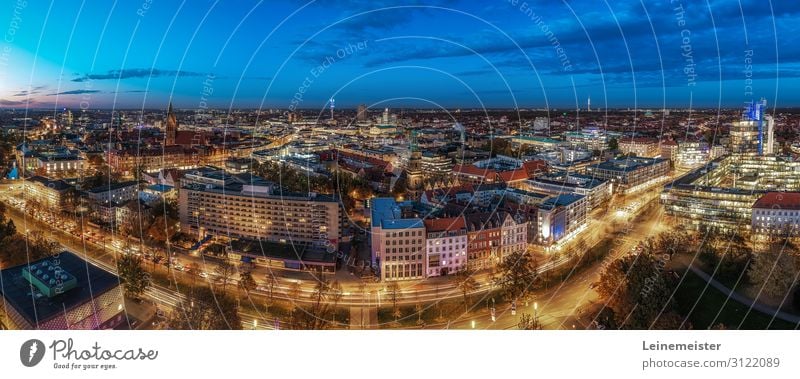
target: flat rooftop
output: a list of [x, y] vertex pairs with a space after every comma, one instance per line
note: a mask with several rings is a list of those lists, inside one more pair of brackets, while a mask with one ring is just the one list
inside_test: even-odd
[[373, 227], [380, 227], [384, 229], [396, 229], [419, 228], [424, 226], [423, 221], [419, 218], [402, 218], [402, 212], [399, 204], [392, 198], [376, 198], [372, 201], [371, 218], [371, 223]]
[[[8, 268], [0, 271], [0, 292], [7, 302], [34, 327], [85, 303], [120, 285], [118, 277], [92, 264], [75, 254], [65, 251], [56, 256]], [[59, 267], [70, 274], [75, 280], [75, 285], [70, 289], [65, 289], [63, 293], [50, 297], [43, 294], [27, 279], [23, 276], [23, 272], [32, 265], [40, 266], [46, 260], [49, 266]]]
[[561, 206], [567, 206], [583, 198], [583, 195], [573, 194], [561, 194], [550, 198], [542, 202], [539, 206], [540, 209], [552, 209]]
[[606, 170], [626, 172], [635, 170], [639, 168], [647, 166], [666, 161], [665, 159], [659, 158], [627, 157], [629, 158], [614, 159], [591, 166], [601, 169]]

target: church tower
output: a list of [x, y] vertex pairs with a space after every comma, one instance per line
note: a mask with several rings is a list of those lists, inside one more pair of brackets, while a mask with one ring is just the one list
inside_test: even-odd
[[407, 187], [410, 197], [417, 198], [423, 188], [422, 154], [417, 145], [417, 135], [416, 131], [411, 131], [409, 141], [410, 156], [406, 170], [407, 178]]
[[176, 136], [178, 125], [176, 117], [173, 111], [172, 103], [170, 101], [168, 109], [166, 123], [166, 138], [165, 145], [168, 146], [175, 145], [176, 141]]

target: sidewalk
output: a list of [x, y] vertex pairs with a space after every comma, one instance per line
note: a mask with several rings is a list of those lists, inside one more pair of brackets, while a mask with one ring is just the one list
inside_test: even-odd
[[800, 316], [795, 315], [784, 312], [770, 306], [758, 302], [728, 288], [724, 285], [711, 277], [699, 268], [692, 264], [688, 268], [714, 288], [720, 291], [731, 299], [732, 299], [748, 307], [764, 314], [773, 316], [778, 319], [795, 324], [800, 324]]

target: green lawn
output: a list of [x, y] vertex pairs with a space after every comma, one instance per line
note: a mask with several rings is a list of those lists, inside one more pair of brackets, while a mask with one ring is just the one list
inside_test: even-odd
[[[689, 271], [675, 294], [679, 312], [688, 318], [694, 329], [706, 329], [721, 322], [728, 329], [760, 330], [765, 329], [795, 329], [795, 325], [776, 318], [772, 321], [772, 317], [752, 309], [747, 315], [748, 307], [731, 299], [726, 302], [727, 296], [709, 285], [706, 289], [706, 281]], [[747, 316], [742, 323], [745, 313]]]

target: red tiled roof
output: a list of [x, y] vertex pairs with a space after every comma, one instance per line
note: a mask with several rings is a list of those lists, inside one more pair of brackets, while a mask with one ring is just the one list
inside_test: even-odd
[[431, 232], [452, 231], [456, 230], [465, 229], [466, 225], [464, 217], [454, 217], [452, 218], [426, 219], [424, 221], [425, 227], [427, 232]]
[[481, 176], [488, 178], [494, 178], [496, 174], [495, 170], [489, 169], [480, 168], [470, 164], [471, 165], [456, 164], [453, 168], [453, 172], [461, 173], [470, 175]]
[[381, 169], [385, 169], [389, 164], [389, 162], [376, 158], [363, 155], [355, 154], [341, 151], [337, 151], [338, 155], [338, 158], [345, 158], [350, 159], [356, 161], [360, 161], [368, 163], [372, 165], [380, 167]]
[[533, 175], [540, 174], [547, 171], [548, 166], [546, 161], [542, 160], [534, 160], [530, 161], [523, 162], [523, 168], [527, 171], [528, 175]]
[[[180, 130], [176, 132], [175, 144], [180, 145], [191, 145], [196, 142], [200, 144], [206, 144], [206, 138], [201, 133], [193, 131], [188, 131]], [[195, 136], [198, 135], [201, 137], [195, 142]]]
[[757, 200], [753, 207], [753, 208], [776, 209], [800, 210], [800, 192], [769, 192]]
[[517, 169], [517, 170], [501, 172], [497, 175], [501, 181], [508, 182], [523, 180], [525, 180], [529, 178], [528, 172], [523, 169]]

